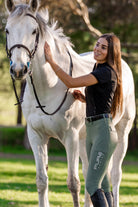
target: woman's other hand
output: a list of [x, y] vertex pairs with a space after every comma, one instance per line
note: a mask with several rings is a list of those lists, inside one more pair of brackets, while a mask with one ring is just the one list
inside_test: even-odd
[[82, 91], [76, 90], [74, 90], [72, 94], [73, 94], [73, 96], [75, 99], [80, 101], [84, 103], [86, 102], [85, 97], [81, 92]]

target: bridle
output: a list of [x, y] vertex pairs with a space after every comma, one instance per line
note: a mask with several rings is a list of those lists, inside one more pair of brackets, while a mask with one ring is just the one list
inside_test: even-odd
[[[7, 57], [11, 60], [12, 53], [13, 49], [18, 48], [24, 48], [27, 52], [31, 62], [32, 57], [33, 58], [38, 46], [39, 40], [39, 31], [37, 28], [35, 43], [34, 50], [33, 48], [31, 52], [25, 45], [21, 44], [17, 44], [13, 45], [9, 50], [8, 48], [7, 37], [7, 33], [6, 36], [6, 47]], [[29, 13], [27, 13], [26, 16], [30, 16], [31, 18], [35, 19], [36, 23], [37, 21], [37, 20], [34, 16]]]
[[[6, 36], [6, 48], [7, 56], [10, 60], [10, 66], [12, 63], [11, 58], [12, 54], [12, 50], [15, 48], [24, 48], [27, 52], [30, 59], [27, 63], [28, 68], [30, 67], [30, 63], [34, 56], [38, 46], [39, 40], [39, 30], [37, 30], [35, 42], [35, 46], [33, 50], [31, 52], [25, 45], [21, 44], [17, 44], [13, 45], [10, 49], [8, 49], [7, 38], [7, 33]], [[38, 106], [36, 106], [36, 108], [40, 108], [43, 113], [47, 115], [53, 115], [58, 112], [64, 103], [67, 97], [67, 96], [69, 89], [68, 87], [67, 89], [63, 99], [61, 103], [55, 111], [51, 113], [46, 112], [43, 108], [47, 106], [42, 106], [39, 100], [38, 96], [36, 92], [35, 86], [33, 80], [32, 73], [33, 72], [29, 69], [28, 73], [30, 78], [34, 93]], [[17, 94], [15, 83], [15, 79], [11, 76], [12, 82], [13, 82], [13, 86], [17, 102], [15, 105], [18, 105], [22, 103], [23, 102], [22, 97], [20, 100]], [[69, 51], [66, 52], [68, 53], [70, 60], [70, 62], [69, 75], [72, 76], [73, 65], [72, 58], [69, 52]], [[29, 13], [25, 14], [35, 19], [37, 23], [37, 19], [34, 16]]]

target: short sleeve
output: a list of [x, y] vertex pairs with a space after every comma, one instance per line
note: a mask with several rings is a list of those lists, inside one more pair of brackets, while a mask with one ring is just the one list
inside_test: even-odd
[[105, 83], [109, 81], [111, 81], [111, 75], [112, 77], [111, 73], [111, 69], [107, 67], [102, 67], [100, 68], [98, 70], [98, 68], [91, 73], [91, 74], [95, 76], [95, 77], [98, 81], [100, 83]]

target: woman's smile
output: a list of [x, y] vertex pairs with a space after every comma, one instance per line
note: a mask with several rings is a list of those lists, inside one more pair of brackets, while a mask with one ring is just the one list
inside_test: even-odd
[[100, 38], [97, 42], [94, 48], [94, 58], [97, 62], [98, 63], [102, 63], [106, 62], [106, 59], [108, 51], [108, 43], [106, 39], [104, 38]]

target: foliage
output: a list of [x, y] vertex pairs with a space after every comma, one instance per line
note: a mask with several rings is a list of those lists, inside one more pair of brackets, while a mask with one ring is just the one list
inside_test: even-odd
[[5, 128], [0, 128], [0, 139], [1, 145], [9, 145], [13, 146], [18, 145], [22, 145], [23, 143], [23, 139], [25, 131], [26, 130], [22, 127], [17, 127], [19, 128], [15, 127], [3, 127]]
[[[0, 152], [9, 153], [28, 153], [30, 154], [31, 152], [29, 150], [25, 151], [25, 148], [23, 146], [25, 131], [25, 127], [21, 126], [16, 126], [18, 127], [0, 127]], [[50, 154], [51, 154], [57, 155], [56, 154], [64, 155], [66, 154], [64, 146], [59, 142], [59, 140], [52, 138], [50, 138], [48, 145], [48, 150]]]
[[138, 161], [138, 150], [128, 150], [127, 152], [124, 160], [127, 161]]
[[105, 30], [108, 31], [117, 31], [115, 32], [121, 39], [121, 41], [126, 42], [128, 42], [137, 41], [136, 32], [137, 32], [136, 29], [138, 25], [137, 18], [138, 20], [137, 10], [138, 6], [135, 1], [121, 1], [117, 0], [113, 1], [108, 0], [102, 1], [104, 0], [99, 0], [97, 1], [88, 1], [88, 5], [92, 10], [92, 12], [90, 12], [90, 18], [94, 25], [105, 32]]

